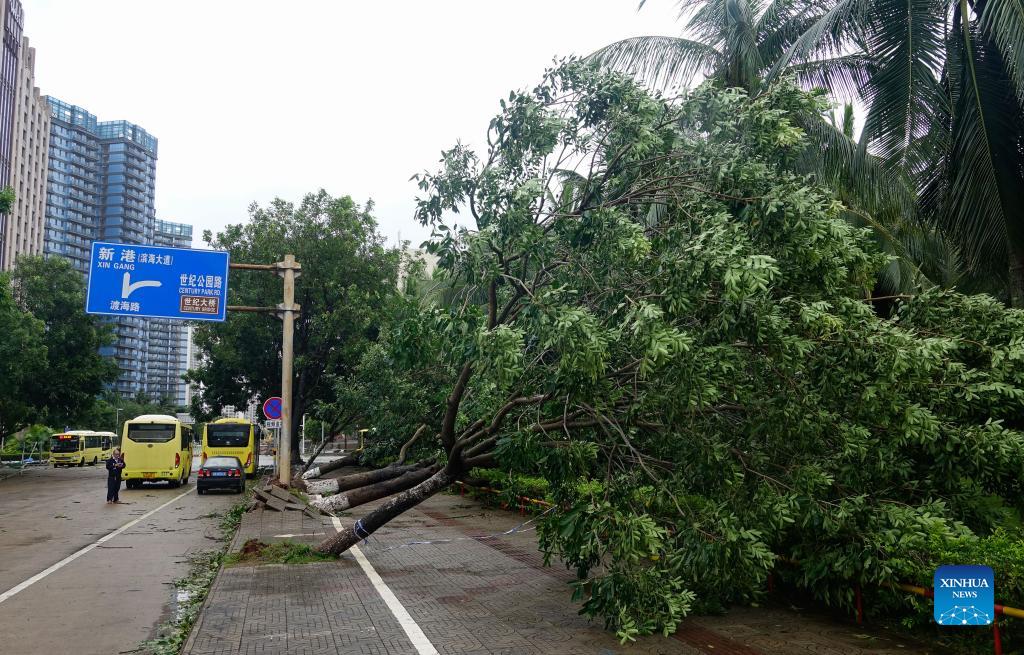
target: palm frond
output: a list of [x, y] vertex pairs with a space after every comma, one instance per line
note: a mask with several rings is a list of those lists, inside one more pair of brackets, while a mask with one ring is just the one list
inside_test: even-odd
[[795, 65], [791, 67], [790, 71], [801, 85], [808, 88], [820, 87], [847, 98], [857, 98], [862, 87], [868, 83], [869, 77], [868, 71], [869, 61], [867, 57], [859, 54], [852, 54], [843, 56], [817, 60]]
[[838, 0], [798, 37], [774, 63], [765, 76], [766, 82], [771, 82], [778, 78], [795, 63], [807, 61], [816, 56], [841, 56], [848, 53], [849, 45], [868, 29], [873, 3], [869, 0]]
[[721, 64], [721, 54], [712, 47], [691, 39], [661, 36], [644, 36], [622, 40], [604, 47], [590, 55], [589, 59], [611, 69], [631, 74], [658, 88], [664, 88], [675, 85], [687, 85], [699, 74], [707, 75]]
[[1007, 72], [1013, 84], [1019, 104], [1024, 104], [1024, 0], [988, 0], [979, 22], [982, 33], [993, 40], [998, 47], [1006, 63]]
[[809, 146], [805, 151], [801, 166], [806, 172], [815, 174], [820, 180], [838, 190], [845, 203], [874, 215], [887, 211], [897, 211], [908, 220], [914, 220], [917, 205], [913, 187], [908, 179], [885, 170], [879, 160], [868, 153], [863, 144], [852, 140], [838, 128], [818, 114], [803, 114], [798, 117], [800, 126], [808, 136]]
[[683, 32], [696, 40], [715, 48], [721, 55], [721, 62], [715, 73], [725, 85], [754, 89], [760, 82], [760, 74], [764, 66], [760, 56], [754, 0], [701, 0], [697, 2], [680, 2], [681, 16], [689, 16]]
[[1021, 223], [1019, 208], [1024, 205], [1024, 181], [1021, 177], [1019, 147], [1022, 136], [1021, 122], [1024, 117], [1014, 95], [1007, 87], [1004, 64], [997, 47], [990, 41], [978, 39], [979, 33], [969, 19], [970, 7], [962, 0], [955, 14], [948, 47], [950, 52], [949, 77], [954, 105], [951, 124], [951, 142], [946, 196], [939, 212], [939, 220], [958, 237], [970, 266], [975, 269], [986, 268], [997, 262], [1005, 263], [1009, 254], [1007, 246], [1012, 234], [1021, 235], [1024, 227]]
[[883, 0], [876, 3], [876, 12], [871, 22], [871, 30], [865, 41], [872, 64], [869, 84], [864, 87], [863, 99], [870, 105], [865, 127], [873, 151], [894, 167], [905, 171], [912, 144], [921, 136], [937, 127], [934, 122], [935, 107], [943, 101], [938, 79], [945, 57], [945, 0]]
[[811, 2], [797, 2], [793, 0], [773, 0], [758, 19], [756, 27], [762, 60], [767, 63], [773, 63], [782, 57], [795, 42], [822, 17], [825, 10], [824, 4]]

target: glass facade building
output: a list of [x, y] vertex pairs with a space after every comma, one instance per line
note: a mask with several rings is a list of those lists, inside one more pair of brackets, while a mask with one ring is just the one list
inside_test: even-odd
[[50, 137], [48, 163], [44, 242], [44, 255], [60, 255], [70, 260], [76, 269], [87, 274], [91, 243], [99, 237], [100, 151], [96, 116], [83, 109], [47, 96], [50, 107]]
[[[148, 322], [147, 348], [148, 368], [146, 376], [147, 384], [147, 392], [151, 397], [171, 399], [174, 404], [181, 406], [187, 405], [189, 401], [188, 387], [182, 378], [189, 366], [189, 342], [190, 336], [186, 322], [174, 320], [150, 318]], [[193, 229], [191, 225], [161, 220], [156, 220], [153, 245], [181, 248], [191, 248]]]
[[[173, 245], [188, 248], [191, 244], [191, 226], [157, 220], [155, 213], [155, 180], [158, 140], [140, 127], [126, 121], [98, 121], [96, 116], [82, 108], [47, 96], [50, 109], [50, 135], [44, 244], [44, 255], [67, 257], [82, 274], [87, 274], [92, 242], [97, 240], [131, 244]], [[181, 330], [171, 328], [165, 320], [138, 317], [119, 317], [111, 320], [117, 343], [100, 351], [116, 360], [121, 373], [113, 388], [126, 397], [141, 392], [154, 399], [169, 396], [176, 399], [184, 394], [180, 380], [181, 361], [188, 353], [178, 355]]]

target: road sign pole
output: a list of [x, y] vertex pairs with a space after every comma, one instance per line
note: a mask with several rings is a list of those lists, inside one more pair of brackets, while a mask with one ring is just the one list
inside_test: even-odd
[[[273, 271], [283, 278], [283, 302], [275, 307], [239, 306], [227, 306], [228, 311], [242, 312], [275, 313], [283, 322], [282, 343], [281, 426], [278, 432], [279, 442], [275, 463], [278, 470], [278, 481], [288, 487], [291, 481], [291, 432], [293, 364], [294, 357], [293, 344], [295, 314], [300, 313], [301, 307], [295, 303], [295, 279], [300, 276], [301, 266], [292, 254], [286, 254], [283, 261], [272, 264], [258, 264], [230, 263], [230, 269]], [[264, 407], [265, 417], [270, 418], [266, 413], [267, 407], [265, 403]]]
[[296, 263], [294, 255], [288, 254], [278, 266], [284, 279], [283, 289], [284, 293], [284, 302], [280, 307], [283, 323], [282, 364], [282, 375], [281, 394], [282, 400], [280, 464], [279, 481], [289, 487], [291, 479], [291, 457], [293, 354], [294, 312], [298, 309], [294, 302], [296, 269], [301, 267]]

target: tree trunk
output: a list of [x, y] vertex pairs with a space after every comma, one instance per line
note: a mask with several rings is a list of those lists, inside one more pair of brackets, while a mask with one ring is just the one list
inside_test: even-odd
[[1015, 308], [1024, 308], [1024, 251], [1017, 251], [1011, 247], [1009, 257], [1009, 286], [1011, 306]]
[[402, 446], [397, 460], [391, 465], [401, 465], [405, 463], [408, 449], [417, 441], [420, 436], [427, 428], [427, 424], [421, 424], [412, 437]]
[[305, 410], [305, 404], [303, 396], [303, 376], [299, 376], [298, 394], [293, 394], [292, 413], [291, 420], [292, 424], [291, 441], [291, 460], [293, 465], [302, 465], [300, 448], [301, 440], [301, 420]]
[[423, 463], [405, 466], [390, 466], [367, 472], [354, 474], [335, 479], [323, 480], [311, 480], [306, 483], [307, 490], [311, 493], [333, 493], [355, 489], [401, 476], [406, 473], [423, 467]]
[[332, 471], [348, 466], [353, 466], [358, 464], [359, 458], [358, 454], [352, 453], [336, 460], [319, 465], [311, 468], [302, 475], [302, 479], [307, 480], [314, 479]]
[[439, 468], [435, 466], [429, 468], [410, 471], [396, 478], [372, 485], [359, 488], [347, 493], [341, 493], [313, 503], [319, 509], [329, 512], [342, 511], [398, 493], [415, 486], [434, 475]]
[[325, 437], [324, 441], [318, 448], [314, 454], [308, 459], [301, 472], [301, 475], [304, 476], [312, 467], [316, 459], [330, 442], [331, 440]]
[[350, 526], [320, 544], [317, 549], [319, 552], [338, 555], [344, 552], [364, 538], [368, 536], [397, 516], [417, 505], [452, 483], [456, 478], [445, 469], [441, 469], [407, 490], [392, 498], [359, 521], [359, 530], [355, 530], [355, 525]]

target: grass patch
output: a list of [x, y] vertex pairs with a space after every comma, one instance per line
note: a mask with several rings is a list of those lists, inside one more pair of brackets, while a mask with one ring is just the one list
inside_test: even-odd
[[[250, 496], [247, 492], [241, 500], [224, 513], [218, 525], [220, 533], [219, 538], [222, 544], [219, 548], [200, 552], [189, 558], [190, 567], [187, 576], [174, 581], [178, 602], [174, 618], [158, 627], [158, 637], [140, 643], [139, 651], [148, 655], [179, 655], [187, 639], [219, 570], [225, 560], [228, 546], [240, 523]], [[206, 515], [211, 518], [217, 514]]]
[[263, 564], [299, 564], [335, 560], [335, 556], [318, 552], [310, 545], [288, 541], [276, 542], [268, 544], [253, 539], [246, 542], [239, 552], [226, 555], [224, 559], [224, 566]]
[[159, 627], [157, 638], [143, 642], [140, 649], [144, 652], [153, 655], [179, 655], [198, 616], [200, 609], [219, 570], [223, 555], [223, 550], [212, 550], [199, 553], [189, 558], [190, 568], [188, 575], [175, 581], [175, 587], [179, 598], [175, 618]]

